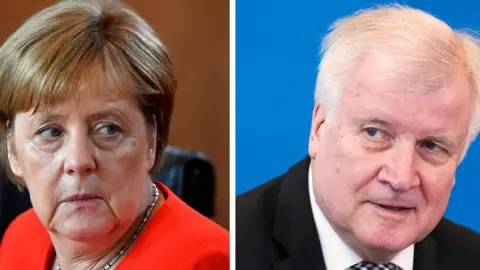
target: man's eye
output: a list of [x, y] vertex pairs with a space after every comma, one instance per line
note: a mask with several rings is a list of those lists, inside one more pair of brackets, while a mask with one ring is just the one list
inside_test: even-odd
[[436, 143], [428, 140], [421, 143], [421, 146], [427, 149], [428, 150], [433, 152], [444, 151], [444, 148], [443, 148]]
[[381, 139], [385, 138], [385, 133], [381, 130], [377, 128], [371, 127], [369, 127], [364, 129], [364, 133], [365, 133], [367, 137], [377, 140], [381, 140]]

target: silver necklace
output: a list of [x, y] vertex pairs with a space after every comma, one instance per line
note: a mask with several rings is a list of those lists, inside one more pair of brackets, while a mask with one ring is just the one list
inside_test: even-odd
[[[112, 259], [105, 265], [100, 269], [102, 270], [107, 270], [111, 268], [122, 256], [131, 246], [137, 238], [140, 233], [141, 233], [155, 206], [158, 200], [159, 196], [159, 191], [155, 184], [152, 183], [153, 189], [153, 195], [152, 202], [147, 208], [144, 214], [141, 225], [139, 227], [135, 233], [130, 239]], [[56, 266], [56, 270], [61, 270], [59, 263], [57, 263]]]

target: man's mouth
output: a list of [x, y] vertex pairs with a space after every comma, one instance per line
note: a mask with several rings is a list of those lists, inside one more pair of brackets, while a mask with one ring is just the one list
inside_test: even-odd
[[397, 211], [403, 211], [412, 210], [415, 208], [410, 207], [394, 206], [390, 205], [376, 204], [376, 205], [388, 210]]
[[405, 214], [410, 212], [416, 208], [411, 204], [405, 203], [383, 202], [374, 202], [370, 201], [371, 204], [380, 210], [386, 211], [390, 213], [392, 213]]

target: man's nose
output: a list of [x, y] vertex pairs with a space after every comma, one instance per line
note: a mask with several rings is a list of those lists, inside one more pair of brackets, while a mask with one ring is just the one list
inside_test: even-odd
[[415, 145], [404, 143], [403, 145], [399, 145], [389, 150], [378, 176], [380, 181], [387, 183], [391, 186], [391, 188], [397, 191], [407, 191], [420, 185], [420, 179], [416, 167], [416, 154], [417, 154]]
[[65, 148], [64, 172], [69, 175], [76, 176], [84, 176], [90, 174], [96, 170], [96, 162], [94, 156], [94, 146], [88, 135], [81, 131], [77, 131], [72, 133], [68, 136], [64, 146]]

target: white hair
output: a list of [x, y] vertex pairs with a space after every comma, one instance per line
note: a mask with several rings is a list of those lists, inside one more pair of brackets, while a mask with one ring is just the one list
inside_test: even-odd
[[360, 66], [366, 57], [373, 55], [389, 59], [389, 69], [396, 72], [385, 72], [382, 77], [410, 90], [423, 90], [438, 89], [451, 81], [453, 74], [457, 68], [463, 66], [466, 71], [471, 83], [475, 98], [466, 142], [465, 151], [478, 134], [480, 127], [480, 54], [479, 42], [473, 35], [452, 30], [447, 24], [423, 11], [400, 5], [389, 5], [359, 11], [352, 15], [335, 21], [330, 27], [330, 31], [323, 40], [321, 52], [323, 56], [319, 66], [315, 94], [315, 102], [321, 106], [325, 114], [336, 104], [342, 91], [351, 83], [352, 75], [356, 68]]

